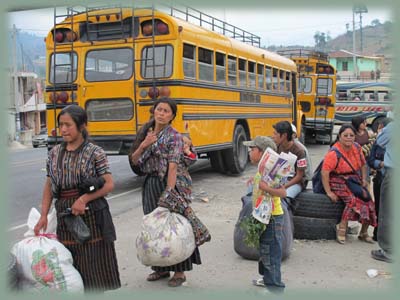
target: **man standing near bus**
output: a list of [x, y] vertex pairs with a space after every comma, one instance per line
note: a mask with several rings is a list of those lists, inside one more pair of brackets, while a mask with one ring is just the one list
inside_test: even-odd
[[305, 152], [301, 146], [293, 140], [293, 131], [291, 123], [287, 121], [281, 121], [273, 125], [274, 130], [273, 135], [273, 139], [277, 146], [277, 151], [279, 155], [282, 152], [288, 153], [290, 152], [297, 156], [295, 167], [295, 171], [289, 175], [288, 180], [284, 187], [286, 191], [286, 196], [284, 200], [293, 211], [295, 208], [295, 199], [298, 194], [305, 188], [305, 172], [307, 168], [307, 161]]

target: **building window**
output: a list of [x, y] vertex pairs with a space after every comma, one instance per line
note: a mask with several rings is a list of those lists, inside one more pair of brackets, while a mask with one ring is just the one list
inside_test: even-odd
[[348, 62], [342, 62], [342, 70], [344, 71], [348, 71]]

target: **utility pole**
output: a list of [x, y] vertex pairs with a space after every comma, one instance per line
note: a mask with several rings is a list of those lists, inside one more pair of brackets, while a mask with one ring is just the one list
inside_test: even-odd
[[355, 11], [353, 7], [353, 9], [353, 42], [353, 73], [356, 80], [357, 76], [357, 71], [356, 56], [355, 52], [356, 52], [355, 33]]
[[363, 42], [362, 25], [362, 14], [368, 12], [366, 5], [362, 4], [358, 4], [353, 6], [353, 13], [359, 14], [360, 16], [360, 53], [362, 53], [363, 49]]
[[21, 129], [20, 118], [20, 107], [18, 91], [18, 76], [17, 55], [17, 36], [18, 30], [15, 25], [16, 24], [13, 24], [12, 37], [12, 42], [13, 48], [12, 52], [13, 62], [13, 70], [12, 75], [13, 73], [14, 89], [14, 93], [15, 117], [15, 122], [16, 127], [15, 140], [18, 141], [20, 140], [20, 133]]

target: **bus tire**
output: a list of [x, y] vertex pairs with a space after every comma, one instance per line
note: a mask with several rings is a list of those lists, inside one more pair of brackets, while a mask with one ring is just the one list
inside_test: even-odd
[[223, 157], [223, 154], [221, 150], [217, 151], [209, 152], [208, 154], [210, 159], [211, 167], [216, 171], [222, 173], [226, 173], [226, 168]]
[[293, 216], [294, 230], [294, 239], [319, 240], [334, 240], [336, 237], [336, 232], [335, 227], [338, 222], [334, 219], [326, 219], [303, 217], [297, 216]]
[[340, 221], [344, 209], [344, 205], [343, 201], [332, 202], [328, 196], [324, 194], [313, 193], [313, 190], [307, 190], [298, 194], [296, 198], [296, 208], [293, 215], [297, 216], [313, 218], [330, 219], [334, 219]]
[[237, 124], [234, 130], [233, 139], [233, 147], [225, 150], [223, 150], [222, 154], [226, 168], [225, 170], [231, 174], [239, 174], [243, 172], [247, 164], [248, 160], [248, 151], [247, 147], [243, 145], [243, 142], [247, 140], [247, 135], [243, 125]]

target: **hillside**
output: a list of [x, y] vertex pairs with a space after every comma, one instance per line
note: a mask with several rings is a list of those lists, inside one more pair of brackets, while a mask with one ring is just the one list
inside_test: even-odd
[[[360, 29], [356, 30], [356, 53], [367, 55], [373, 56], [378, 55], [392, 56], [393, 43], [392, 45], [393, 37], [393, 24], [389, 21], [382, 24], [378, 24], [374, 26], [366, 26], [362, 28], [363, 40], [363, 51], [361, 53], [360, 48], [361, 43], [360, 38]], [[301, 45], [279, 46], [273, 45], [268, 47], [267, 49], [274, 52], [287, 49], [298, 49], [300, 48], [312, 50], [314, 49], [329, 53], [330, 52], [343, 49], [348, 51], [353, 52], [353, 31], [348, 31], [348, 32], [332, 38], [325, 42], [325, 47], [322, 49], [314, 47], [305, 47]]]
[[[385, 23], [374, 26], [367, 26], [362, 29], [363, 39], [363, 49], [362, 54], [369, 55], [391, 55], [393, 38], [392, 33], [393, 24], [390, 21]], [[343, 49], [353, 52], [353, 33], [354, 32], [350, 31], [327, 42], [327, 50], [331, 51], [335, 51]], [[356, 30], [356, 53], [360, 53], [360, 43], [361, 45], [360, 36], [360, 30]]]
[[[16, 41], [17, 63], [19, 71], [32, 71], [36, 73], [43, 78], [45, 77], [45, 45], [44, 38], [29, 33], [23, 32], [18, 32]], [[9, 55], [10, 69], [11, 69], [12, 58], [11, 54], [14, 46], [12, 44], [11, 33], [8, 38]]]

